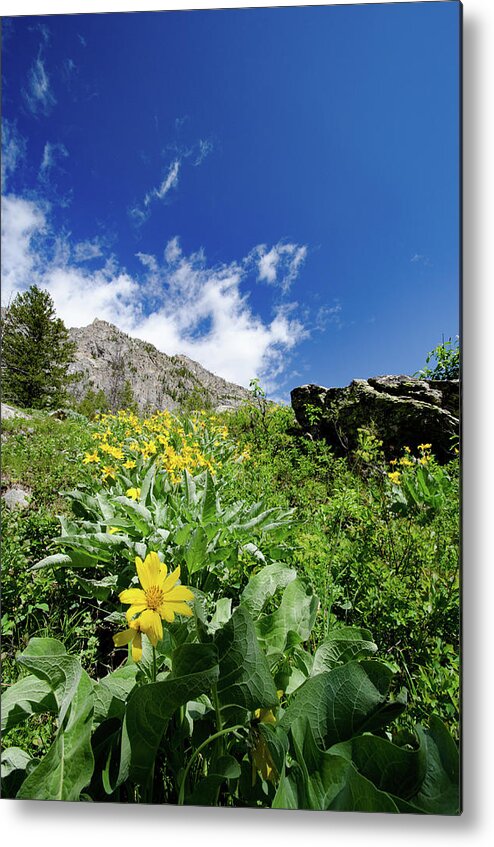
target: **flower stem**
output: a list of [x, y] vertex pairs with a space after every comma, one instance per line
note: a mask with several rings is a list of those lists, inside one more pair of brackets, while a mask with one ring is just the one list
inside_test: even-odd
[[156, 649], [153, 645], [152, 652], [153, 650], [153, 657], [152, 678], [152, 682], [156, 682], [157, 668], [157, 664]]
[[185, 786], [187, 777], [191, 767], [195, 760], [205, 747], [217, 739], [230, 733], [234, 733], [243, 728], [245, 728], [243, 724], [239, 724], [232, 727], [225, 728], [220, 731], [215, 733], [205, 740], [193, 753], [185, 769], [182, 779], [179, 792], [178, 801], [178, 805], [183, 805], [184, 803]]

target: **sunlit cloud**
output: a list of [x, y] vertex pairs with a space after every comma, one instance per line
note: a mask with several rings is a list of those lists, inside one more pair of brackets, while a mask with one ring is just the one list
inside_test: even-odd
[[[143, 252], [137, 253], [143, 273], [131, 275], [111, 256], [106, 256], [101, 244], [96, 240], [71, 244], [69, 236], [54, 232], [48, 208], [43, 208], [31, 200], [12, 196], [5, 198], [2, 219], [2, 258], [5, 299], [25, 290], [34, 282], [51, 293], [58, 314], [68, 326], [85, 326], [97, 317], [109, 321], [131, 335], [148, 341], [167, 354], [182, 353], [195, 360], [214, 373], [240, 385], [248, 386], [251, 379], [258, 376], [268, 391], [274, 392], [282, 382], [290, 361], [290, 352], [309, 335], [296, 303], [273, 304], [270, 318], [264, 320], [256, 313], [242, 287], [252, 269], [251, 255], [229, 263], [210, 266], [202, 250], [185, 256], [177, 236], [165, 243], [162, 258]], [[90, 259], [94, 260], [90, 266], [77, 264]], [[256, 255], [261, 255], [262, 248], [255, 248]]]

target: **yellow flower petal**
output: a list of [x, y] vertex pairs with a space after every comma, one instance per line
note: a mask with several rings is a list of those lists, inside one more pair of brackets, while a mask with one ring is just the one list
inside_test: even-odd
[[173, 588], [180, 577], [180, 565], [175, 570], [168, 575], [164, 582], [162, 586], [162, 590], [166, 593], [170, 592]]
[[134, 616], [144, 611], [147, 607], [145, 603], [141, 603], [137, 604], [132, 604], [126, 612], [126, 618], [130, 625]]
[[147, 555], [143, 563], [139, 557], [136, 557], [136, 567], [140, 582], [144, 591], [148, 590], [151, 586], [161, 586], [162, 581], [161, 572], [161, 563], [156, 552], [147, 553]]
[[128, 643], [135, 637], [136, 633], [134, 629], [130, 628], [114, 635], [113, 636], [113, 640], [116, 647], [121, 647]]
[[163, 638], [163, 631], [161, 618], [157, 611], [147, 609], [142, 612], [139, 621], [141, 631], [145, 633], [155, 648], [157, 642]]
[[184, 602], [171, 602], [165, 601], [158, 610], [160, 614], [165, 620], [169, 620], [168, 614], [181, 614], [190, 617], [193, 613], [192, 609]]
[[119, 594], [119, 598], [122, 603], [127, 604], [142, 604], [146, 607], [146, 597], [145, 593], [142, 589], [136, 588], [131, 588], [123, 591]]
[[181, 585], [177, 585], [166, 593], [165, 602], [179, 602], [189, 600], [193, 600], [194, 596], [192, 592], [188, 587]]
[[132, 657], [135, 662], [139, 662], [142, 658], [142, 637], [140, 632], [136, 632], [135, 637], [132, 644]]

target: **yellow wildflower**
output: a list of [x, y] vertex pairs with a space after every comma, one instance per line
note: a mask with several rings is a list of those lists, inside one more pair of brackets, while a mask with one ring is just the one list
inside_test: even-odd
[[108, 534], [114, 534], [118, 532], [119, 530], [119, 528], [114, 526], [110, 526], [107, 530]]
[[390, 472], [389, 471], [388, 476], [393, 484], [399, 485], [400, 483], [400, 472], [398, 471], [393, 471], [395, 472]]
[[180, 573], [180, 566], [167, 576], [167, 566], [161, 562], [156, 552], [149, 552], [144, 561], [138, 556], [135, 560], [137, 572], [142, 588], [130, 588], [120, 593], [119, 598], [121, 602], [130, 606], [126, 613], [127, 619], [130, 624], [135, 615], [139, 615], [140, 631], [145, 633], [154, 647], [163, 638], [162, 620], [172, 623], [176, 613], [191, 617], [192, 611], [186, 601], [192, 600], [194, 596], [191, 590], [185, 586], [178, 584]]
[[124, 461], [123, 467], [127, 469], [131, 469], [136, 467], [136, 463], [134, 460], [130, 460], [130, 459], [125, 462]]
[[98, 463], [100, 462], [100, 458], [98, 453], [96, 449], [92, 454], [88, 452], [87, 451], [85, 455], [83, 461], [84, 464], [93, 463]]
[[410, 453], [411, 451], [410, 452], [410, 447], [405, 445], [404, 450], [406, 453]]
[[135, 488], [131, 487], [132, 488], [128, 488], [126, 492], [126, 496], [136, 501], [140, 499], [141, 491], [140, 486], [139, 488]]
[[423, 451], [430, 450], [432, 446], [431, 444], [422, 444], [418, 445], [418, 450]]
[[426, 454], [419, 459], [419, 461], [422, 465], [426, 465], [428, 463], [429, 459], [429, 458]]
[[116, 470], [114, 467], [110, 466], [105, 466], [102, 470], [102, 474], [104, 481], [108, 478], [116, 479]]
[[124, 646], [125, 644], [132, 643], [132, 657], [135, 662], [141, 661], [142, 655], [142, 632], [140, 620], [139, 618], [129, 621], [129, 627], [128, 629], [114, 635], [113, 640], [116, 647]]
[[404, 457], [400, 459], [400, 465], [407, 467], [412, 467], [413, 465], [413, 463], [406, 457]]
[[394, 466], [395, 465], [397, 464], [397, 460], [396, 458], [391, 460], [390, 461], [390, 465]]

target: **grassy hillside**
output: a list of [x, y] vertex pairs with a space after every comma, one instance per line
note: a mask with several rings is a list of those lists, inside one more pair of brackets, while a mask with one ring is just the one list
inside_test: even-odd
[[[161, 412], [144, 421], [127, 412], [92, 422], [72, 412], [64, 421], [40, 414], [4, 422], [3, 487], [20, 482], [32, 492], [27, 511], [3, 511], [2, 626], [3, 685], [7, 699], [4, 737], [6, 796], [53, 796], [53, 763], [61, 733], [78, 732], [77, 771], [85, 773], [78, 756], [85, 743], [87, 775], [60, 789], [67, 799], [109, 799], [314, 808], [345, 808], [452, 813], [451, 737], [458, 739], [459, 541], [458, 458], [441, 468], [434, 460], [434, 445], [406, 445], [390, 464], [384, 460], [376, 434], [362, 430], [359, 449], [346, 459], [335, 458], [329, 448], [302, 435], [289, 408], [267, 407], [256, 398], [235, 412], [179, 418]], [[134, 560], [149, 562], [154, 550], [189, 590], [170, 587], [172, 621], [163, 613], [159, 637], [124, 616], [127, 594], [146, 588]], [[429, 755], [447, 769], [434, 777], [443, 785], [438, 808], [423, 787], [396, 789], [381, 775], [368, 773], [358, 756], [362, 740], [379, 746], [380, 755]], [[170, 715], [161, 705], [161, 729], [140, 725], [134, 702], [161, 687], [171, 705]], [[300, 706], [313, 689], [309, 702], [326, 702], [341, 676], [335, 708], [342, 710], [334, 733]], [[310, 767], [325, 781], [327, 756], [345, 773], [339, 795], [315, 793]], [[94, 736], [85, 738], [75, 704], [84, 689], [95, 694]], [[78, 684], [70, 705], [59, 675], [76, 662]], [[12, 701], [35, 680], [52, 690], [27, 695], [20, 713]], [[224, 644], [238, 644], [237, 665], [229, 670]], [[360, 710], [368, 718], [344, 731], [340, 728]], [[429, 725], [428, 736], [412, 735], [416, 723]], [[146, 596], [149, 617], [160, 613]], [[142, 757], [150, 742], [154, 763]], [[111, 713], [106, 698], [111, 689], [115, 698]], [[179, 692], [182, 677], [187, 688], [186, 701]], [[310, 736], [316, 745], [311, 753], [304, 748]], [[119, 735], [124, 714], [127, 735]], [[124, 736], [130, 751], [126, 766]], [[244, 677], [236, 678], [245, 660]]]

